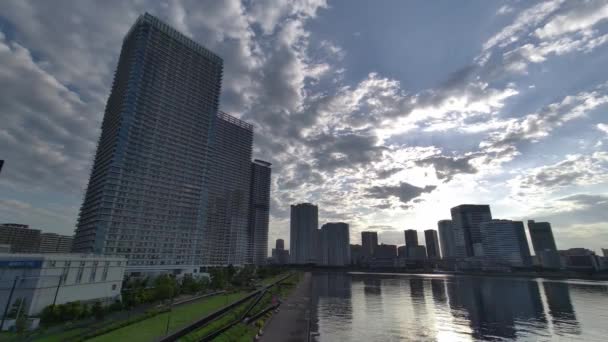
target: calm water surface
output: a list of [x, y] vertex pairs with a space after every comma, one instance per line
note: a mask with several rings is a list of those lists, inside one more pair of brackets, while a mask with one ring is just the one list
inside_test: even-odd
[[517, 341], [608, 341], [608, 282], [576, 281], [560, 281], [540, 279], [489, 277], [347, 273], [314, 273], [313, 278], [313, 313], [316, 317], [312, 328], [318, 341]]

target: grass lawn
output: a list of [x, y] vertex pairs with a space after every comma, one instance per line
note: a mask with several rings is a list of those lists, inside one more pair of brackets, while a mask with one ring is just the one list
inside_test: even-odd
[[39, 342], [63, 342], [70, 338], [76, 337], [82, 334], [86, 329], [82, 328], [77, 328], [69, 330], [59, 333], [54, 333], [48, 334], [43, 330], [39, 330], [35, 332], [31, 332], [24, 335], [20, 335], [13, 333], [3, 332], [0, 336], [0, 342], [18, 342], [28, 340]]
[[59, 333], [52, 334], [45, 336], [43, 332], [40, 336], [34, 336], [32, 341], [41, 342], [62, 342], [68, 339], [73, 338], [79, 336], [86, 331], [86, 328], [76, 328], [70, 330]]
[[282, 273], [275, 276], [269, 277], [262, 280], [261, 281], [262, 284], [264, 285], [268, 285], [278, 280], [287, 275], [287, 273]]
[[165, 335], [168, 318], [170, 314], [169, 332], [174, 331], [192, 322], [197, 320], [218, 309], [245, 296], [246, 292], [237, 292], [237, 293], [215, 296], [208, 299], [175, 307], [171, 313], [167, 312], [113, 331], [107, 334], [102, 335], [89, 340], [97, 342], [117, 342], [115, 341], [144, 342], [151, 341]]

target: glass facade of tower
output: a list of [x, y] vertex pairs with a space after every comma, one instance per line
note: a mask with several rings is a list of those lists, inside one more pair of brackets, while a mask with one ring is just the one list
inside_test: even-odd
[[247, 263], [249, 247], [249, 236], [248, 231], [252, 144], [253, 146], [253, 125], [221, 112], [216, 116], [214, 134], [211, 145], [207, 221], [204, 232], [203, 264], [211, 266], [240, 265]]
[[438, 225], [439, 235], [441, 243], [441, 253], [443, 258], [450, 258], [455, 257], [456, 253], [455, 239], [454, 234], [453, 225], [451, 220], [439, 220]]
[[203, 228], [206, 222], [208, 170], [208, 149], [218, 108], [223, 62], [219, 57], [149, 14], [139, 17], [124, 39], [110, 95], [106, 107], [99, 141], [88, 186], [78, 220], [73, 251], [127, 256], [129, 266], [193, 265], [203, 263]]
[[309, 203], [300, 203], [302, 204], [291, 205], [290, 230], [290, 253], [291, 263], [297, 264], [316, 263], [318, 256], [318, 248], [320, 240], [318, 226], [318, 207]]
[[251, 262], [257, 265], [266, 264], [268, 245], [269, 214], [270, 204], [271, 173], [270, 163], [256, 159], [251, 165], [251, 186], [250, 199], [249, 234], [250, 239], [249, 243], [252, 258]]
[[557, 251], [557, 249], [552, 230], [551, 226], [549, 222], [536, 222], [533, 220], [528, 220], [528, 226], [533, 247], [536, 255], [538, 255], [544, 251]]
[[482, 241], [481, 238], [480, 223], [492, 220], [492, 217], [489, 205], [475, 205], [465, 204], [451, 208], [452, 225], [454, 233], [455, 249], [456, 257], [466, 257], [479, 256], [474, 252], [477, 247], [479, 255]]

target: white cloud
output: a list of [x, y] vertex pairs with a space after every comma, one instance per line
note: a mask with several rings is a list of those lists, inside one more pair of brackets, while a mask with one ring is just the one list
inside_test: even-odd
[[583, 30], [591, 27], [608, 17], [608, 5], [603, 1], [589, 1], [581, 7], [576, 7], [572, 10], [564, 14], [556, 16], [549, 21], [541, 28], [535, 30], [535, 35], [541, 39], [550, 38], [572, 32]]
[[516, 196], [536, 197], [552, 193], [563, 188], [569, 188], [576, 189], [577, 186], [584, 186], [604, 184], [608, 181], [608, 159], [605, 154], [590, 155], [575, 154], [577, 155], [569, 155], [564, 159], [554, 164], [528, 169], [508, 182], [512, 187], [512, 193]]
[[536, 142], [547, 137], [555, 129], [570, 121], [581, 117], [593, 110], [608, 103], [608, 96], [605, 85], [601, 85], [598, 89], [590, 92], [582, 92], [573, 96], [566, 96], [562, 101], [553, 103], [547, 106], [537, 113], [529, 114], [522, 118], [506, 120], [504, 129], [490, 133], [489, 137], [480, 143], [480, 148], [487, 153], [495, 155], [501, 155], [505, 157], [504, 161], [510, 160], [519, 153], [516, 145], [523, 141]]
[[513, 12], [514, 10], [511, 6], [507, 5], [503, 5], [498, 9], [497, 14], [501, 15], [505, 15]]
[[535, 5], [523, 11], [517, 16], [512, 24], [506, 27], [485, 42], [483, 46], [483, 50], [488, 50], [496, 46], [505, 46], [519, 40], [519, 34], [523, 33], [531, 27], [533, 27], [537, 25], [559, 8], [563, 1], [545, 1]]
[[597, 129], [607, 134], [608, 134], [608, 124], [606, 124], [600, 123], [596, 125]]

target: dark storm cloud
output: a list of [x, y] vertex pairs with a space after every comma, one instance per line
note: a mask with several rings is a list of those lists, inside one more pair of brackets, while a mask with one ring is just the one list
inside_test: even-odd
[[437, 178], [447, 181], [450, 181], [456, 174], [473, 174], [477, 172], [477, 170], [474, 166], [470, 164], [471, 157], [460, 157], [438, 156], [432, 156], [427, 158], [416, 160], [415, 164], [419, 166], [432, 166], [434, 167]]
[[436, 189], [436, 186], [432, 185], [428, 185], [422, 188], [413, 185], [408, 183], [403, 182], [398, 185], [392, 186], [373, 186], [366, 189], [366, 197], [380, 199], [385, 199], [391, 197], [397, 197], [401, 202], [406, 203], [410, 202], [414, 198], [418, 197], [424, 193], [429, 193]]

